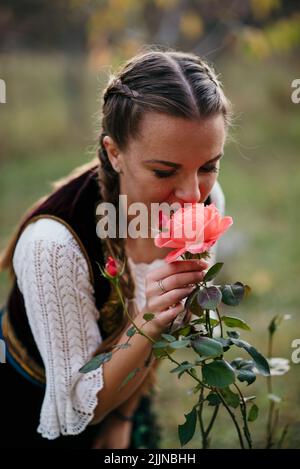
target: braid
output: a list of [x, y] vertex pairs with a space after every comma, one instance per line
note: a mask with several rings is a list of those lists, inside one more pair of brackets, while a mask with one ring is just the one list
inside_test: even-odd
[[187, 64], [188, 64], [192, 62], [198, 66], [200, 71], [205, 75], [206, 75], [209, 80], [218, 88], [218, 91], [221, 87], [221, 84], [218, 79], [216, 74], [212, 66], [208, 65], [208, 63], [204, 60], [197, 56], [193, 54], [187, 54], [175, 52], [171, 52], [170, 55], [176, 63], [179, 58], [179, 62], [182, 61]]
[[[103, 139], [106, 133], [102, 132], [99, 141], [98, 157], [100, 161], [98, 176], [99, 188], [104, 201], [113, 203], [116, 208], [118, 208], [119, 182], [118, 173], [115, 172], [110, 162], [105, 148], [103, 144]], [[121, 287], [127, 301], [134, 297], [134, 283], [126, 257], [124, 238], [112, 238], [106, 237], [104, 240], [104, 249], [115, 258], [125, 261], [125, 267], [123, 275], [120, 278]], [[111, 350], [113, 345], [117, 342], [124, 331], [131, 323], [124, 314], [122, 309], [122, 315], [118, 315], [118, 324], [114, 324], [114, 331], [107, 339], [103, 341], [94, 354], [106, 352]], [[140, 389], [141, 395], [146, 395], [152, 392], [157, 382], [156, 372], [159, 362], [156, 361], [150, 370]], [[117, 232], [118, 234], [119, 218], [117, 213]]]
[[209, 67], [207, 63], [201, 60], [200, 61], [201, 63], [205, 73], [210, 80], [214, 83], [217, 88], [221, 87], [220, 86], [220, 84], [215, 73], [211, 67]]
[[[100, 161], [98, 177], [99, 185], [103, 201], [112, 203], [116, 207], [117, 211], [119, 206], [118, 200], [119, 192], [119, 182], [118, 173], [114, 170], [109, 161], [106, 150], [103, 144], [103, 139], [106, 134], [104, 131], [100, 137], [98, 154]], [[126, 257], [125, 248], [125, 243], [123, 238], [114, 238], [106, 237], [103, 241], [108, 253], [115, 258], [125, 262], [125, 266], [124, 273], [120, 279], [122, 289], [128, 301], [134, 297], [134, 284]], [[117, 224], [116, 231], [118, 234], [119, 228], [119, 217], [117, 212], [116, 222]]]
[[114, 94], [123, 96], [130, 99], [135, 99], [141, 97], [141, 94], [138, 92], [129, 88], [126, 84], [122, 82], [120, 78], [118, 78], [111, 81], [111, 82], [107, 87], [103, 96], [104, 102], [105, 104], [109, 96]]

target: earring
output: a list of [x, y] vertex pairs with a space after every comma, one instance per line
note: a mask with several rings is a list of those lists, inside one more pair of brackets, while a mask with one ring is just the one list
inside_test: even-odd
[[115, 171], [119, 174], [123, 174], [123, 172], [120, 168], [116, 168]]

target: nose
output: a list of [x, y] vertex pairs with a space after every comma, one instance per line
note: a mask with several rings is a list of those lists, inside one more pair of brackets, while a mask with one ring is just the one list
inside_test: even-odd
[[192, 176], [188, 178], [187, 177], [182, 180], [177, 187], [174, 192], [175, 198], [181, 202], [179, 203], [199, 203], [201, 199], [201, 195], [198, 176]]

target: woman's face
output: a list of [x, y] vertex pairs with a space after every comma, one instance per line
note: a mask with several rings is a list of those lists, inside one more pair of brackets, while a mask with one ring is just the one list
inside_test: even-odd
[[127, 195], [128, 204], [135, 202], [143, 202], [149, 209], [152, 202], [160, 203], [165, 202], [171, 204], [175, 202], [182, 204], [204, 202], [208, 196], [216, 180], [225, 141], [225, 129], [223, 116], [219, 115], [201, 120], [191, 120], [148, 111], [142, 119], [139, 135], [130, 141], [125, 151], [120, 151], [110, 137], [105, 137], [104, 142], [109, 158], [114, 168], [122, 170], [123, 174], [120, 175], [120, 193]]

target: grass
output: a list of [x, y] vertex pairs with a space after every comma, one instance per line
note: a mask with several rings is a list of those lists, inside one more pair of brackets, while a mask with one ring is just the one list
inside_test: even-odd
[[[218, 68], [224, 77], [225, 89], [234, 103], [236, 116], [233, 131], [234, 140], [228, 143], [220, 174], [220, 181], [226, 196], [226, 212], [234, 218], [234, 225], [220, 245], [219, 260], [226, 263], [220, 280], [227, 282], [241, 280], [252, 286], [253, 293], [241, 308], [229, 312], [245, 319], [252, 327], [252, 333], [242, 333], [243, 337], [265, 354], [267, 347], [267, 327], [274, 314], [290, 313], [292, 317], [281, 326], [275, 341], [275, 355], [291, 359], [293, 339], [300, 338], [298, 322], [299, 306], [298, 280], [300, 271], [299, 218], [300, 182], [299, 159], [300, 129], [300, 107], [290, 102], [290, 83], [297, 75], [294, 63], [286, 59], [259, 64], [233, 56], [218, 62]], [[94, 143], [95, 115], [98, 105], [96, 100], [100, 81], [93, 72], [87, 69], [84, 62], [69, 62], [61, 56], [25, 55], [12, 57], [1, 56], [2, 74], [7, 83], [8, 102], [0, 108], [3, 117], [0, 130], [1, 147], [0, 164], [0, 249], [4, 245], [23, 212], [39, 197], [50, 190], [50, 182], [65, 175], [74, 167], [88, 160], [87, 148]], [[177, 427], [195, 403], [195, 396], [187, 393], [193, 384], [185, 377], [179, 379], [168, 371], [174, 366], [163, 360], [159, 370], [159, 392], [156, 397], [155, 405], [163, 430], [162, 448], [178, 448]], [[288, 423], [290, 427], [285, 447], [300, 448], [300, 412], [299, 407], [300, 365], [292, 364], [290, 372], [282, 378], [275, 378], [274, 392], [282, 396], [282, 425]], [[265, 380], [260, 378], [248, 391], [245, 387], [245, 394], [256, 394], [261, 413], [258, 420], [252, 424], [256, 447], [263, 447], [267, 407]], [[216, 448], [237, 447], [237, 438], [226, 415], [220, 414], [213, 432], [212, 446]], [[9, 288], [6, 273], [0, 273], [0, 304], [4, 302]], [[196, 436], [186, 447], [191, 448], [201, 447]], [[183, 360], [186, 356], [178, 350], [176, 357]]]

